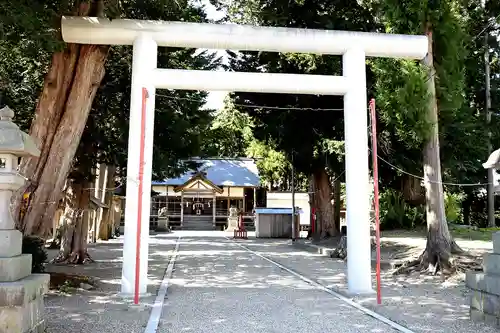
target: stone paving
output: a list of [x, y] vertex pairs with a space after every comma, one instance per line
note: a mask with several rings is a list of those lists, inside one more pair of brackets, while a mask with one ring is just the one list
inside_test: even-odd
[[[199, 236], [187, 233], [182, 237], [178, 255], [159, 326], [158, 332], [218, 332], [309, 332], [313, 333], [336, 332], [389, 332], [393, 331], [390, 327], [324, 292], [319, 290], [263, 259], [237, 246], [217, 233]], [[261, 244], [272, 251], [272, 244]]]

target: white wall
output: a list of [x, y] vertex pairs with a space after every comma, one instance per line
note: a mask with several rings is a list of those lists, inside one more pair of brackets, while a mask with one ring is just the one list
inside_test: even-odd
[[[267, 192], [267, 198], [266, 202], [268, 208], [292, 208], [292, 192]], [[300, 192], [295, 192], [295, 206], [300, 208], [302, 211], [300, 214], [300, 221], [301, 225], [310, 225], [311, 207], [309, 201], [309, 197], [308, 193]]]

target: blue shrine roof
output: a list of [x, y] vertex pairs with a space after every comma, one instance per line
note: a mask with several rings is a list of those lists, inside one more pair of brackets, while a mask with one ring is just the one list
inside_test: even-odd
[[200, 171], [204, 173], [206, 178], [216, 185], [230, 187], [256, 187], [260, 186], [260, 179], [255, 161], [253, 159], [243, 158], [198, 159], [194, 158], [189, 160], [201, 164], [198, 170], [191, 170], [179, 177], [170, 179], [166, 179], [162, 181], [153, 181], [151, 185], [172, 185], [177, 186], [185, 183], [192, 178], [196, 171]]

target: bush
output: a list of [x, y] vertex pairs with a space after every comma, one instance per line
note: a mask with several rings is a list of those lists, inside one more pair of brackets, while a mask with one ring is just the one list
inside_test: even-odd
[[457, 223], [457, 224], [462, 222], [462, 215], [461, 204], [463, 199], [463, 195], [455, 193], [445, 193], [445, 210], [447, 222], [452, 223]]
[[32, 254], [32, 273], [43, 273], [45, 270], [44, 262], [45, 263], [48, 257], [47, 252], [45, 248], [45, 241], [41, 238], [33, 236], [23, 236], [22, 253], [25, 254]]
[[380, 194], [379, 202], [380, 214], [381, 229], [387, 230], [390, 229], [409, 229], [422, 224], [425, 220], [425, 212], [423, 206], [413, 207], [406, 203], [400, 193], [392, 189], [387, 189]]

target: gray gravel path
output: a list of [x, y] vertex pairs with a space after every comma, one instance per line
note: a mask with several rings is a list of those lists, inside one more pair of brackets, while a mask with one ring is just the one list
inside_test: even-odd
[[[468, 333], [472, 332], [493, 333], [499, 331], [493, 327], [469, 320], [469, 304], [468, 291], [462, 281], [441, 281], [439, 277], [402, 275], [394, 277], [386, 271], [382, 276], [382, 292], [383, 302], [382, 306], [377, 305], [375, 296], [366, 296], [356, 297], [355, 301], [400, 324], [416, 332]], [[306, 251], [301, 248], [292, 247], [288, 240], [266, 240], [253, 238], [245, 242], [245, 246], [309, 278], [337, 291], [347, 293], [346, 274], [347, 268], [343, 261], [331, 259], [310, 251]], [[375, 289], [375, 277], [373, 273], [373, 285]]]
[[[152, 235], [150, 240], [148, 277], [151, 281], [147, 291], [152, 296], [141, 298], [141, 306], [134, 306], [129, 298], [125, 299], [118, 295], [120, 291], [122, 259], [123, 238], [116, 239], [105, 242], [90, 245], [89, 252], [96, 262], [91, 264], [76, 266], [58, 265], [49, 265], [48, 270], [52, 271], [86, 275], [99, 278], [99, 290], [77, 290], [67, 294], [50, 292], [45, 299], [46, 311], [47, 333], [143, 333], [149, 318], [152, 305], [162, 280], [177, 238], [171, 234], [165, 235]], [[51, 251], [50, 257], [56, 256], [57, 251]]]
[[[315, 333], [338, 332], [395, 332], [390, 327], [335, 298], [317, 289], [263, 259], [240, 248], [217, 234], [198, 236], [194, 233], [182, 237], [179, 253], [163, 310], [158, 332], [163, 333], [195, 332], [200, 333], [249, 332], [306, 332]], [[271, 245], [261, 244], [272, 251]]]

